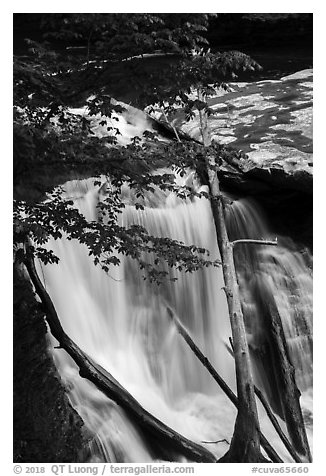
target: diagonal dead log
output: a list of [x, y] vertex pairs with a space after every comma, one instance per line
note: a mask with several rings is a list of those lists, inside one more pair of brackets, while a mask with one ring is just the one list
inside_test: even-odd
[[[209, 360], [201, 351], [195, 343], [185, 328], [177, 317], [171, 309], [167, 306], [168, 315], [175, 325], [179, 333], [191, 349], [195, 355], [200, 361], [208, 371], [223, 391], [235, 406], [238, 409], [238, 400], [236, 396], [231, 389], [224, 380], [218, 373]], [[283, 462], [261, 431], [259, 429], [260, 439], [260, 443], [272, 461], [278, 463]]]
[[263, 288], [261, 292], [257, 292], [257, 299], [267, 328], [271, 346], [273, 367], [277, 370], [276, 380], [278, 393], [281, 397], [281, 401], [282, 409], [289, 436], [296, 451], [306, 461], [311, 462], [312, 458], [300, 404], [300, 392], [297, 386], [295, 376], [295, 369], [291, 361], [280, 315], [274, 298], [268, 289]]
[[[262, 457], [259, 453], [257, 431], [260, 436], [260, 441], [264, 443], [265, 438], [260, 432], [257, 409], [254, 397], [254, 388], [250, 365], [248, 344], [246, 339], [241, 306], [238, 294], [236, 274], [233, 257], [233, 249], [236, 244], [244, 242], [248, 243], [277, 245], [277, 241], [243, 240], [229, 241], [226, 229], [223, 205], [216, 171], [212, 170], [210, 166], [213, 161], [213, 167], [216, 162], [212, 159], [207, 165], [207, 171], [211, 192], [215, 199], [211, 202], [216, 231], [223, 264], [223, 272], [226, 285], [225, 290], [227, 298], [233, 335], [236, 335], [238, 345], [237, 349], [236, 366], [238, 395], [240, 392], [240, 406], [234, 401], [238, 399], [220, 377], [207, 359], [199, 350], [180, 323], [176, 322], [178, 330], [196, 355], [217, 382], [237, 407], [238, 413], [235, 430], [230, 449], [226, 456], [226, 461], [233, 461], [234, 456], [238, 461], [258, 460]], [[200, 110], [199, 114], [202, 142], [205, 147], [209, 146], [211, 142], [208, 127], [207, 114]], [[178, 142], [180, 142], [180, 137], [173, 126], [174, 133]], [[250, 431], [246, 427], [245, 420], [248, 420]], [[277, 454], [273, 456], [273, 448], [270, 457], [279, 458]], [[201, 100], [201, 94], [199, 89], [196, 94]], [[173, 314], [168, 310], [173, 319]], [[265, 444], [269, 445], [266, 439]]]
[[60, 347], [66, 351], [72, 358], [79, 368], [80, 375], [90, 381], [109, 398], [121, 406], [138, 425], [151, 440], [156, 442], [159, 452], [163, 448], [168, 449], [173, 456], [171, 459], [177, 460], [175, 456], [182, 455], [193, 462], [203, 462], [216, 463], [217, 461], [214, 455], [202, 446], [189, 440], [166, 425], [143, 408], [133, 396], [123, 387], [107, 372], [104, 373], [99, 366], [95, 365], [92, 361], [70, 338], [65, 332], [62, 326], [52, 301], [37, 273], [35, 266], [34, 257], [29, 245], [26, 245], [26, 257], [24, 263], [37, 293], [45, 309], [47, 319], [52, 335], [58, 340]]
[[[280, 426], [263, 393], [258, 389], [256, 385], [254, 387], [255, 393], [258, 398], [262, 404], [266, 412], [266, 413], [275, 429], [284, 445], [295, 462], [302, 463], [302, 461], [290, 442]], [[232, 349], [226, 344], [227, 349], [234, 358], [233, 347], [233, 343], [230, 337], [230, 342]]]
[[261, 391], [255, 386], [255, 393], [262, 404], [268, 416], [280, 438], [286, 448], [293, 459], [297, 463], [302, 463], [301, 459], [282, 430], [266, 399]]
[[[274, 299], [269, 290], [264, 288], [257, 292], [256, 298], [259, 303], [262, 316], [266, 323], [268, 330], [268, 334], [272, 344], [271, 348], [273, 365], [277, 371], [276, 380], [279, 394], [281, 397], [281, 401], [284, 418], [290, 438], [292, 442], [290, 454], [300, 460], [302, 458], [306, 461], [311, 462], [312, 458], [309, 446], [299, 399], [300, 392], [296, 384], [295, 375], [295, 370], [291, 362], [281, 319]], [[236, 244], [277, 245], [277, 241], [245, 239], [232, 241], [232, 251]], [[288, 449], [289, 444], [285, 444]], [[258, 395], [255, 388], [255, 393]]]
[[[277, 241], [245, 240], [237, 240], [232, 243], [229, 241], [225, 225], [224, 212], [217, 175], [217, 171], [211, 169], [208, 163], [207, 170], [211, 192], [215, 199], [212, 203], [212, 208], [223, 264], [223, 271], [226, 284], [225, 288], [230, 314], [231, 324], [233, 335], [236, 329], [237, 337], [243, 342], [241, 347], [237, 341], [236, 362], [236, 367], [242, 377], [237, 374], [238, 393], [241, 386], [240, 399], [246, 399], [246, 394], [244, 382], [252, 379], [250, 373], [250, 365], [248, 347], [246, 340], [241, 308], [237, 305], [239, 300], [234, 298], [238, 293], [236, 275], [233, 258], [233, 247], [239, 243], [251, 243], [263, 245], [277, 245]], [[295, 383], [294, 370], [287, 356], [286, 342], [282, 337], [283, 330], [274, 308], [271, 310], [271, 332], [278, 349], [274, 359], [281, 363], [281, 382], [279, 386], [283, 388], [287, 387], [283, 401], [285, 409], [287, 427], [294, 445], [299, 453], [311, 462], [311, 456], [300, 407], [297, 387]], [[207, 147], [211, 142], [208, 129], [207, 114], [199, 110], [200, 128], [203, 145]], [[247, 408], [259, 422], [253, 399], [253, 392], [255, 388], [250, 381], [248, 388], [248, 397]], [[241, 431], [245, 433], [246, 429], [243, 416], [236, 429], [238, 443], [233, 445], [234, 449], [239, 446]], [[288, 449], [295, 461], [300, 462], [300, 458], [289, 442]], [[233, 163], [229, 164], [243, 173], [241, 163]], [[176, 138], [180, 143], [180, 136], [173, 127]], [[252, 425], [250, 425], [252, 435], [256, 439]], [[198, 99], [201, 99], [199, 90], [197, 90]], [[253, 453], [258, 449], [256, 443]], [[211, 161], [215, 165], [213, 157]], [[245, 336], [241, 340], [241, 334]], [[243, 362], [241, 363], [241, 352]], [[232, 313], [234, 309], [238, 311]], [[246, 413], [246, 409], [241, 413]]]

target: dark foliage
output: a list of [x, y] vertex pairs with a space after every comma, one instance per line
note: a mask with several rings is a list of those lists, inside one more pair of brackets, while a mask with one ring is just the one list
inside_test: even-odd
[[[152, 175], [152, 171], [162, 163], [182, 174], [190, 167], [200, 172], [206, 165], [207, 154], [215, 154], [217, 164], [226, 155], [237, 155], [237, 153], [216, 145], [206, 149], [196, 143], [159, 143], [153, 133], [147, 132], [145, 142], [136, 136], [129, 146], [121, 147], [116, 144], [118, 129], [107, 122], [114, 114], [123, 112], [123, 106], [115, 100], [124, 99], [116, 85], [125, 90], [125, 82], [134, 82], [134, 103], [143, 107], [156, 103], [167, 112], [182, 106], [189, 121], [197, 110], [212, 114], [205, 100], [219, 86], [226, 87], [225, 80], [236, 77], [237, 71], [259, 68], [258, 64], [240, 52], [214, 53], [202, 48], [208, 46], [205, 38], [210, 14], [38, 14], [40, 41], [27, 40], [28, 55], [14, 57], [14, 182], [15, 198], [14, 226], [15, 246], [24, 243], [27, 236], [33, 240], [35, 254], [45, 263], [59, 261], [45, 245], [50, 238], [59, 239], [63, 234], [69, 239], [76, 239], [87, 246], [96, 264], [100, 263], [105, 271], [119, 263], [118, 252], [137, 259], [149, 278], [158, 281], [168, 273], [163, 270], [163, 262], [190, 272], [218, 262], [206, 258], [207, 252], [194, 246], [186, 246], [171, 239], [150, 236], [144, 228], [135, 225], [127, 229], [118, 225], [118, 216], [124, 207], [120, 193], [123, 184], [127, 184], [139, 199], [156, 187], [176, 192], [182, 199], [194, 193], [189, 189], [176, 187], [173, 176]], [[104, 219], [89, 223], [62, 195], [59, 189], [53, 190], [63, 177], [68, 177], [72, 171], [77, 176], [97, 176], [101, 174], [109, 177], [111, 188], [99, 206]], [[173, 54], [174, 61], [167, 61], [164, 74], [156, 68], [148, 70], [147, 55], [157, 54], [158, 50], [166, 55]], [[97, 120], [107, 131], [107, 135], [98, 138], [94, 126]], [[87, 105], [87, 114], [78, 114], [71, 108]], [[145, 257], [151, 254], [156, 255], [152, 264]], [[38, 192], [33, 194], [25, 193], [28, 188]], [[22, 247], [16, 257], [22, 259]], [[195, 90], [198, 99], [192, 98]]]

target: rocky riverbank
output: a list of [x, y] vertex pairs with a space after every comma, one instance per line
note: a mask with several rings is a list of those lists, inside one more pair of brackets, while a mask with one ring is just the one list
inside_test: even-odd
[[[270, 173], [279, 169], [294, 180], [297, 174], [301, 177], [305, 176], [308, 184], [312, 175], [313, 156], [312, 137], [312, 106], [313, 84], [312, 69], [307, 69], [277, 80], [268, 80], [251, 83], [237, 83], [231, 84], [231, 89], [228, 93], [221, 92], [209, 100], [209, 105], [216, 113], [209, 118], [209, 129], [214, 140], [222, 144], [229, 145], [246, 153], [248, 158], [242, 160], [239, 165], [244, 173], [257, 169], [262, 169]], [[171, 120], [172, 124], [195, 139], [201, 140], [198, 117], [188, 123], [184, 121], [183, 113], [181, 109]]]

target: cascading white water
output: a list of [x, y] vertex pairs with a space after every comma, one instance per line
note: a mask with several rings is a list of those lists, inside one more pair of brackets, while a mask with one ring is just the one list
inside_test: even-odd
[[[242, 299], [243, 310], [248, 332], [253, 348], [259, 346], [266, 337], [260, 308], [254, 295], [258, 293], [261, 301], [273, 298], [281, 318], [291, 360], [296, 370], [296, 381], [300, 390], [304, 391], [312, 386], [312, 261], [310, 253], [306, 250], [299, 251], [289, 239], [281, 238], [277, 247], [271, 246], [264, 246], [242, 245], [235, 251], [235, 260]], [[256, 203], [249, 200], [241, 200], [235, 202], [229, 210], [229, 217], [228, 224], [230, 239], [250, 238], [257, 239], [273, 237]]]
[[[85, 247], [79, 243], [63, 239], [49, 244], [60, 259], [60, 264], [42, 267], [44, 283], [53, 300], [64, 329], [88, 355], [109, 372], [149, 411], [177, 431], [197, 442], [231, 439], [236, 414], [235, 409], [186, 345], [167, 316], [167, 304], [171, 307], [217, 370], [235, 391], [234, 363], [225, 345], [231, 335], [221, 269], [210, 267], [192, 274], [171, 270], [171, 277], [179, 277], [176, 282], [166, 281], [161, 287], [144, 281], [137, 264], [129, 258], [121, 257], [120, 267], [112, 267], [108, 274], [93, 264]], [[90, 383], [80, 377], [74, 364], [64, 351], [55, 348], [53, 354], [61, 375], [67, 385], [71, 401], [87, 425], [97, 435], [92, 448], [94, 461], [133, 462], [145, 462], [153, 460], [151, 450], [139, 431], [116, 404], [108, 399]], [[204, 199], [182, 202], [172, 195], [157, 194], [151, 205], [137, 211], [129, 202], [120, 217], [123, 225], [139, 224], [145, 226], [149, 233], [158, 236], [166, 236], [209, 249], [213, 259], [220, 257], [209, 203]], [[269, 277], [276, 282], [277, 298], [284, 303], [288, 292], [281, 279], [289, 279], [290, 272], [284, 277], [284, 262], [290, 263], [294, 254], [282, 248], [285, 258], [275, 258], [275, 250], [264, 250], [261, 260], [274, 265], [266, 269], [266, 285], [270, 286]], [[90, 220], [96, 219], [96, 207], [99, 197], [98, 189], [85, 182], [66, 185], [66, 194], [75, 199], [76, 206]], [[311, 303], [297, 299], [300, 310], [293, 323], [292, 316], [285, 304], [282, 313], [288, 338], [293, 340], [294, 355], [296, 343], [307, 333], [300, 323], [310, 321], [304, 308]], [[260, 409], [262, 426], [266, 435], [286, 461], [290, 461], [288, 454], [274, 433]], [[310, 358], [310, 348], [305, 346], [300, 362], [305, 390], [309, 389], [309, 370], [304, 365]], [[301, 262], [300, 290], [310, 291], [309, 267]], [[223, 441], [217, 444], [206, 444], [207, 448], [218, 456], [223, 456], [229, 445]], [[241, 214], [235, 209], [241, 205], [235, 205], [232, 213], [238, 218]], [[245, 306], [255, 305], [249, 299], [245, 299]], [[239, 269], [239, 280], [244, 277], [243, 269]], [[295, 327], [297, 339], [292, 339]], [[259, 226], [266, 231], [258, 218]]]

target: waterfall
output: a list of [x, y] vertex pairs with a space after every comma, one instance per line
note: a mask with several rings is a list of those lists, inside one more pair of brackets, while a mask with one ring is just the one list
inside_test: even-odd
[[[306, 250], [299, 250], [289, 238], [281, 238], [277, 247], [254, 247], [246, 245], [235, 251], [235, 260], [243, 306], [244, 317], [247, 325], [247, 331], [252, 340], [252, 347], [257, 346], [264, 337], [264, 331], [255, 293], [259, 292], [261, 300], [273, 298], [281, 318], [291, 360], [296, 370], [296, 380], [300, 390], [303, 391], [312, 386], [312, 259], [310, 253]], [[269, 238], [273, 236], [267, 225], [257, 204], [249, 200], [236, 201], [229, 210], [228, 225], [230, 239], [249, 238], [257, 239], [262, 238]]]
[[[222, 272], [221, 268], [209, 267], [192, 274], [170, 269], [170, 278], [179, 278], [174, 282], [167, 280], [161, 285], [152, 284], [142, 278], [142, 272], [131, 258], [120, 256], [120, 266], [111, 268], [107, 274], [92, 263], [85, 245], [62, 238], [49, 244], [60, 259], [59, 265], [40, 266], [40, 274], [56, 308], [63, 327], [70, 337], [98, 364], [108, 371], [150, 412], [178, 432], [196, 442], [224, 440], [217, 444], [206, 443], [206, 447], [219, 457], [227, 451], [232, 436], [236, 412], [233, 406], [185, 344], [167, 315], [167, 306], [171, 307], [203, 352], [235, 392], [234, 362], [226, 346], [231, 335]], [[277, 302], [294, 363], [298, 371], [298, 384], [304, 393], [301, 400], [309, 423], [311, 400], [311, 279], [309, 255], [304, 256], [293, 246], [286, 243], [278, 248], [263, 247], [258, 250], [245, 246], [235, 255], [249, 343], [253, 355], [265, 336], [255, 301], [255, 280], [270, 291]], [[91, 444], [92, 461], [131, 462], [149, 462], [154, 458], [150, 447], [139, 430], [120, 407], [106, 397], [89, 382], [79, 376], [76, 366], [63, 350], [53, 348], [55, 343], [51, 341], [51, 351], [72, 403], [88, 427], [96, 436]], [[121, 215], [121, 225], [138, 224], [144, 226], [150, 234], [169, 237], [210, 250], [211, 259], [220, 258], [209, 201], [205, 199], [180, 200], [172, 194], [156, 193], [147, 200], [144, 210], [135, 210], [130, 192], [125, 190], [126, 206]], [[271, 236], [262, 216], [252, 203], [240, 200], [232, 204], [227, 215], [230, 238], [267, 238]], [[66, 194], [73, 199], [77, 208], [90, 220], [96, 220], [100, 191], [90, 180], [65, 184]], [[291, 460], [259, 406], [262, 429], [285, 461]], [[258, 356], [254, 360], [255, 378], [264, 388], [269, 399], [273, 402], [273, 396], [269, 390], [268, 367], [259, 364]]]

